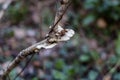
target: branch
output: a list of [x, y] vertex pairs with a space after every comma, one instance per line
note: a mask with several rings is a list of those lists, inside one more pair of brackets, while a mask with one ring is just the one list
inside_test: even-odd
[[58, 44], [58, 42], [66, 41], [70, 39], [74, 34], [74, 31], [71, 29], [63, 29], [59, 24], [61, 23], [59, 23], [63, 16], [69, 6], [70, 5], [68, 0], [62, 0], [61, 3], [61, 5], [57, 13], [56, 14], [55, 21], [53, 22], [55, 22], [50, 31], [48, 34], [48, 35], [44, 40], [37, 43], [21, 51], [18, 55], [11, 63], [8, 67], [3, 73], [3, 75], [2, 73], [0, 77], [1, 79], [2, 80], [6, 80], [7, 75], [22, 61], [28, 56], [39, 52], [41, 49], [46, 49], [51, 48]]
[[[54, 32], [54, 31], [57, 27], [57, 26], [60, 22], [60, 21], [68, 8], [70, 6], [71, 2], [68, 4], [68, 0], [61, 0], [61, 6], [58, 10], [58, 12], [56, 12], [56, 14], [54, 24], [51, 28], [50, 32], [49, 33], [49, 34], [53, 32]], [[55, 27], [56, 27], [56, 28], [55, 29]]]

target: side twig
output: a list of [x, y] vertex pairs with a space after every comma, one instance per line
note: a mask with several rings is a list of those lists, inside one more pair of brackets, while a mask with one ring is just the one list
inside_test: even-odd
[[31, 61], [35, 54], [32, 54], [28, 60], [27, 61], [25, 65], [21, 71], [20, 70], [19, 74], [17, 74], [13, 80], [16, 80], [18, 77], [25, 69]]

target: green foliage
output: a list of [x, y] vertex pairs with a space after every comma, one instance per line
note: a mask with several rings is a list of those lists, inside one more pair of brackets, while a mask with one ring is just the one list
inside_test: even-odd
[[44, 63], [44, 67], [47, 69], [51, 68], [53, 64], [51, 61], [45, 61]]
[[83, 56], [82, 54], [79, 58], [80, 61], [83, 62], [88, 62], [90, 60], [90, 56], [85, 54]]
[[42, 14], [43, 19], [43, 23], [48, 26], [52, 25], [51, 24], [51, 22], [52, 24], [54, 19], [52, 14], [50, 10], [48, 9], [44, 9], [43, 13]]
[[13, 37], [14, 35], [14, 31], [10, 28], [6, 28], [2, 30], [0, 30], [0, 37], [3, 38], [8, 38], [6, 39]]
[[120, 73], [116, 73], [115, 75], [114, 73], [113, 80], [120, 80]]
[[90, 25], [94, 20], [95, 22], [95, 18], [94, 14], [90, 14], [88, 15], [84, 18], [82, 23], [84, 27], [85, 26], [87, 26]]
[[62, 80], [67, 80], [67, 76], [63, 73], [59, 71], [56, 70], [52, 70], [52, 74], [55, 79]]
[[118, 56], [120, 57], [120, 33], [118, 33], [118, 39], [116, 41], [115, 47], [116, 46], [115, 50]]
[[[11, 71], [9, 76], [12, 76], [9, 78], [14, 79], [17, 73], [17, 71], [15, 70], [13, 70]], [[20, 78], [16, 79], [19, 80], [19, 79]]]
[[[110, 80], [120, 80], [120, 78], [119, 67], [113, 70], [113, 66], [117, 63], [118, 63], [120, 56], [120, 32], [119, 28], [120, 24], [119, 25], [120, 17], [120, 1], [118, 0], [73, 0], [72, 4], [64, 18], [66, 19], [66, 15], [68, 15], [68, 22], [64, 24], [67, 25], [65, 28], [72, 28], [75, 30], [75, 34], [73, 38], [69, 41], [63, 44], [62, 46], [61, 44], [54, 48], [52, 52], [51, 50], [49, 56], [45, 57], [41, 56], [36, 56], [38, 57], [33, 60], [40, 60], [40, 64], [36, 63], [32, 65], [30, 63], [30, 66], [34, 66], [33, 71], [33, 73], [31, 69], [32, 77], [31, 79], [31, 74], [27, 74], [26, 78], [30, 78], [27, 80], [39, 80], [37, 79], [44, 80], [95, 80], [99, 79], [103, 80], [100, 78], [103, 77], [106, 72], [110, 72], [112, 75], [112, 79]], [[25, 3], [21, 1], [11, 4], [6, 13], [11, 23], [16, 24], [22, 26], [26, 26], [26, 31], [28, 27], [24, 23], [28, 23], [24, 20], [29, 19], [29, 15], [33, 17], [33, 15], [27, 13], [31, 10], [31, 7], [33, 8], [33, 4], [37, 4], [37, 0], [33, 1], [33, 2], [32, 6], [31, 6], [32, 0], [31, 1], [31, 2]], [[26, 46], [33, 44], [36, 40], [39, 41], [39, 36], [44, 36], [45, 33], [49, 33], [44, 31], [45, 26], [49, 26], [53, 23], [54, 19], [54, 15], [53, 8], [53, 2], [52, 5], [46, 7], [41, 10], [40, 16], [42, 16], [42, 25], [41, 23], [37, 24], [37, 26], [39, 25], [41, 26], [36, 28], [31, 28], [34, 30], [39, 33], [33, 37], [26, 36], [24, 40], [23, 40], [26, 44], [22, 43]], [[11, 46], [15, 47], [17, 45], [9, 44], [8, 43], [9, 43], [8, 39], [12, 37], [16, 39], [14, 41], [17, 43], [21, 44], [20, 40], [15, 38], [14, 34], [13, 29], [11, 28], [0, 29], [0, 53], [4, 53], [5, 51], [9, 50], [12, 55], [15, 56], [18, 51], [14, 49], [11, 49]], [[0, 56], [0, 62], [2, 63], [11, 59], [10, 57], [6, 57], [2, 56]], [[17, 72], [16, 69], [12, 71], [10, 75], [12, 79], [13, 79]], [[43, 3], [48, 0], [42, 0], [38, 3]], [[43, 34], [42, 33], [41, 35], [39, 31], [40, 29]], [[16, 48], [20, 48], [19, 44]], [[18, 80], [22, 80], [19, 76]], [[36, 12], [38, 11], [34, 12], [32, 13], [37, 13], [40, 11]], [[22, 25], [18, 23], [21, 21]], [[38, 35], [38, 38], [34, 37]], [[52, 53], [56, 53], [57, 54], [52, 54]], [[47, 5], [50, 3], [46, 3]], [[35, 6], [35, 10], [37, 10], [36, 8]], [[33, 27], [36, 26], [35, 24]], [[45, 51], [46, 54], [47, 52], [47, 51]], [[25, 64], [24, 62], [21, 63]], [[37, 17], [39, 17], [38, 14]], [[90, 41], [93, 40], [92, 42]], [[7, 47], [6, 44], [8, 45]], [[44, 50], [43, 53], [44, 54]]]
[[108, 59], [107, 64], [112, 65], [117, 63], [118, 61], [118, 60], [117, 56], [114, 55], [112, 56]]
[[89, 80], [96, 80], [97, 76], [98, 76], [98, 72], [91, 70], [88, 75]]
[[84, 4], [84, 8], [87, 9], [92, 9], [96, 7], [97, 5], [98, 2], [99, 4], [99, 0], [85, 0]]
[[65, 66], [64, 69], [64, 73], [70, 78], [71, 76], [71, 78], [76, 75], [76, 72], [75, 67], [71, 66]]
[[38, 80], [38, 78], [34, 77], [36, 78], [31, 79], [34, 80]]
[[63, 59], [57, 59], [55, 63], [55, 68], [59, 70], [62, 70], [64, 68], [65, 64]]
[[95, 61], [99, 59], [100, 57], [99, 53], [98, 53], [95, 51], [91, 51], [90, 54], [91, 58]]
[[21, 2], [20, 2], [14, 5], [12, 5], [8, 8], [7, 13], [7, 14], [9, 18], [14, 24], [18, 23], [23, 20], [26, 19], [24, 18], [28, 16], [26, 15], [28, 12], [28, 10], [27, 5], [26, 5]]

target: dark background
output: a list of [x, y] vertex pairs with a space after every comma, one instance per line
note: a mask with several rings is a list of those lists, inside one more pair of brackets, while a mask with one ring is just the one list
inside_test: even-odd
[[[120, 80], [120, 65], [119, 67], [120, 59], [120, 0], [73, 0], [71, 5], [64, 16], [62, 21], [65, 28], [69, 28], [74, 29], [75, 33], [74, 37], [69, 40], [70, 41], [60, 43], [56, 46], [54, 48], [40, 51], [40, 53], [35, 55], [35, 56], [32, 60], [28, 66], [24, 71], [16, 80], [104, 80]], [[9, 6], [6, 10], [4, 15], [0, 21], [0, 67], [1, 71], [15, 58], [20, 51], [28, 47], [33, 44], [42, 40], [48, 32], [49, 30], [49, 26], [53, 24], [55, 15], [56, 14], [56, 10], [60, 7], [59, 0], [14, 0]], [[11, 80], [16, 76], [24, 66], [26, 61], [27, 61], [29, 57], [18, 65], [10, 74], [10, 76]]]

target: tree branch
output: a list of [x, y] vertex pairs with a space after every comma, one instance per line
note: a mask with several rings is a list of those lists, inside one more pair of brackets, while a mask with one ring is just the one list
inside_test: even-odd
[[44, 40], [37, 43], [21, 51], [18, 55], [11, 63], [8, 67], [3, 73], [4, 74], [1, 74], [0, 78], [1, 78], [0, 80], [6, 80], [7, 75], [22, 61], [28, 56], [32, 54], [38, 53], [41, 49], [46, 49], [51, 48], [58, 44], [58, 42], [65, 41], [69, 40], [74, 34], [74, 31], [71, 29], [63, 29], [59, 24], [59, 23], [63, 16], [70, 4], [69, 4], [68, 0], [62, 0], [61, 3], [61, 5], [57, 13], [56, 12], [56, 16], [55, 19], [54, 24], [51, 29], [49, 33], [48, 34], [48, 35]]

